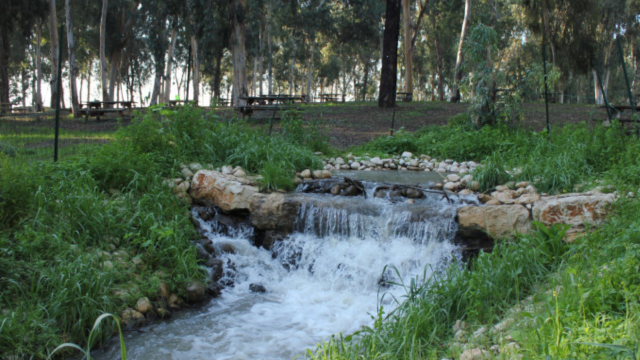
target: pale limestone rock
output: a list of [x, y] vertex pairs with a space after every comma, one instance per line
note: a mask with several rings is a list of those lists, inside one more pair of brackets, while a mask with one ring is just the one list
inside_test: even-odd
[[507, 186], [503, 185], [500, 185], [496, 187], [496, 191], [501, 192], [505, 192], [510, 190], [511, 189]]
[[121, 315], [121, 320], [125, 327], [141, 326], [145, 324], [146, 320], [143, 314], [135, 310], [130, 308], [126, 308]]
[[451, 182], [459, 182], [461, 181], [461, 177], [459, 175], [455, 174], [451, 174], [447, 176], [446, 179]]
[[526, 181], [522, 181], [515, 184], [515, 188], [517, 189], [529, 187], [530, 183]]
[[458, 182], [448, 182], [443, 186], [444, 190], [453, 192], [458, 190], [459, 188], [460, 187]]
[[361, 167], [360, 163], [356, 162], [354, 162], [350, 164], [350, 168], [353, 170], [357, 170]]
[[305, 178], [309, 178], [313, 175], [312, 174], [310, 169], [305, 169], [300, 173], [300, 177]]
[[317, 179], [321, 179], [322, 177], [322, 171], [320, 170], [315, 170], [311, 173], [313, 174], [313, 178]]
[[406, 151], [402, 153], [401, 158], [409, 158], [413, 157], [413, 154], [410, 152]]
[[488, 233], [493, 237], [503, 237], [512, 235], [515, 233], [524, 233], [528, 232], [531, 226], [531, 221], [529, 218], [529, 212], [525, 207], [518, 205], [488, 205], [486, 206], [469, 206], [458, 208], [457, 213], [459, 227], [478, 228]]
[[493, 356], [489, 351], [483, 350], [479, 348], [474, 348], [476, 349], [469, 349], [465, 351], [461, 354], [459, 359], [462, 360], [488, 360], [493, 358]]
[[136, 305], [136, 309], [139, 313], [144, 314], [145, 314], [153, 309], [153, 308], [150, 301], [147, 297], [143, 297], [143, 298], [138, 299]]

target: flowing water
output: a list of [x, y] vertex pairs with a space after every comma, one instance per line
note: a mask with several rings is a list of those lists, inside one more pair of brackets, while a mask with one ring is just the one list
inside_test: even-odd
[[[435, 194], [411, 204], [382, 198], [348, 198], [325, 195], [299, 194], [304, 202], [297, 219], [297, 231], [268, 251], [251, 245], [250, 231], [237, 231], [230, 236], [219, 233], [215, 224], [199, 220], [216, 247], [233, 247], [235, 252], [218, 255], [225, 263], [232, 264], [234, 269], [224, 272], [233, 285], [224, 289], [220, 297], [197, 309], [178, 312], [172, 320], [159, 322], [142, 329], [145, 333], [128, 333], [126, 341], [129, 359], [291, 359], [336, 333], [348, 334], [373, 323], [372, 317], [382, 303], [386, 312], [395, 306], [393, 296], [401, 300], [404, 290], [399, 286], [380, 286], [387, 281], [409, 283], [412, 278], [427, 276], [455, 256], [455, 248], [449, 241], [457, 230], [454, 218], [456, 205], [448, 203]], [[118, 359], [119, 347], [114, 343], [98, 355], [98, 359]], [[249, 288], [250, 284], [262, 284], [266, 289], [266, 293], [252, 293]], [[371, 196], [375, 183], [365, 182], [367, 191]], [[385, 266], [394, 266], [397, 271], [389, 269]]]

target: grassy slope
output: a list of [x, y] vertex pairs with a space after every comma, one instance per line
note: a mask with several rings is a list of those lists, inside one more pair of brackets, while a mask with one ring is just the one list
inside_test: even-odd
[[[292, 119], [282, 123], [287, 133], [270, 137], [241, 123], [226, 124], [204, 115], [200, 110], [187, 108], [179, 111], [163, 111], [142, 115], [131, 125], [110, 136], [113, 140], [108, 144], [91, 148], [80, 156], [70, 156], [55, 164], [48, 161], [38, 161], [23, 148], [13, 153], [0, 152], [0, 311], [0, 358], [11, 356], [41, 359], [62, 342], [85, 343], [94, 320], [104, 312], [119, 314], [125, 306], [132, 306], [139, 297], [156, 298], [162, 281], [174, 292], [184, 296], [184, 287], [192, 281], [205, 281], [205, 273], [200, 267], [191, 241], [199, 237], [189, 218], [188, 203], [182, 201], [161, 183], [164, 177], [176, 178], [182, 162], [200, 162], [204, 164], [243, 166], [248, 172], [263, 174], [263, 188], [290, 187], [295, 171], [322, 166], [320, 160], [305, 143], [325, 147], [322, 134]], [[27, 143], [33, 138], [33, 132], [5, 137], [14, 144]], [[106, 326], [97, 338], [103, 339], [113, 333], [113, 327]]]
[[[406, 301], [390, 314], [380, 312], [374, 326], [346, 338], [338, 337], [320, 345], [312, 357], [316, 359], [435, 359], [458, 356], [463, 350], [478, 347], [488, 350], [491, 345], [507, 345], [507, 335], [516, 340], [521, 348], [495, 357], [507, 359], [519, 354], [532, 359], [577, 358], [637, 358], [640, 320], [637, 316], [640, 294], [640, 221], [636, 215], [640, 208], [638, 200], [628, 199], [617, 202], [611, 220], [603, 227], [568, 246], [561, 241], [563, 233], [561, 227], [541, 228], [534, 235], [502, 240], [492, 254], [483, 254], [470, 265], [471, 271], [451, 265], [443, 275], [407, 289]], [[416, 133], [378, 139], [353, 150], [357, 152], [394, 153], [406, 150], [459, 160], [480, 160], [486, 165], [475, 174], [486, 190], [511, 180], [529, 180], [542, 191], [565, 192], [602, 183], [614, 185], [621, 194], [638, 190], [640, 183], [640, 145], [635, 137], [623, 136], [617, 124], [608, 128], [579, 125], [557, 129], [550, 138], [541, 133], [503, 128], [474, 129], [461, 127], [430, 128]], [[463, 339], [454, 340], [453, 325], [458, 320], [464, 320], [471, 328]], [[476, 336], [468, 335], [481, 327], [489, 328], [508, 317], [505, 328]], [[517, 166], [523, 171], [512, 177], [506, 171]]]

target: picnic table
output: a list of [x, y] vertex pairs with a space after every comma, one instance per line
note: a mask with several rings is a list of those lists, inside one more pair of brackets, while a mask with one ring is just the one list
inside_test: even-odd
[[320, 101], [325, 103], [332, 102], [345, 102], [345, 96], [342, 94], [333, 94], [327, 93], [329, 94], [320, 94]]
[[397, 99], [402, 101], [405, 102], [411, 102], [413, 99], [413, 93], [409, 92], [397, 92]]
[[637, 105], [633, 107], [629, 105], [601, 105], [597, 107], [600, 108], [606, 109], [608, 108], [614, 110], [616, 113], [616, 118], [620, 120], [621, 122], [634, 121], [633, 119], [629, 120], [624, 119], [620, 119], [621, 114], [626, 110], [630, 110], [634, 109], [636, 112], [640, 112], [640, 106], [638, 105]]
[[[85, 120], [88, 120], [89, 117], [96, 117], [96, 121], [100, 121], [100, 117], [109, 113], [116, 113], [122, 116], [125, 111], [131, 111], [135, 102], [128, 100], [121, 101], [91, 101], [87, 103], [80, 103], [80, 112], [85, 115]], [[120, 104], [121, 107], [112, 107], [117, 106]]]
[[169, 100], [168, 102], [168, 106], [171, 110], [172, 109], [178, 106], [183, 106], [187, 104], [191, 104], [195, 106], [196, 105], [195, 101], [189, 100]]
[[259, 96], [242, 96], [238, 99], [246, 101], [247, 105], [243, 106], [236, 106], [236, 109], [244, 115], [252, 115], [254, 111], [261, 111], [270, 110], [277, 111], [281, 109], [291, 109], [289, 108], [297, 109], [296, 104], [304, 102], [305, 98], [304, 96], [275, 95], [261, 95]]

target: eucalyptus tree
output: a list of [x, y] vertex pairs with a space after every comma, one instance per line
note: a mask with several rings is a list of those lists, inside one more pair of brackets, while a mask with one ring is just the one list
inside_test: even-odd
[[10, 77], [9, 70], [11, 54], [12, 49], [11, 44], [12, 38], [16, 35], [24, 37], [28, 37], [33, 28], [33, 24], [38, 20], [45, 19], [47, 12], [47, 0], [3, 0], [2, 11], [0, 11], [0, 103], [9, 103], [10, 83]]
[[451, 89], [450, 101], [455, 103], [461, 101], [461, 96], [459, 86], [460, 81], [462, 80], [463, 74], [462, 68], [463, 58], [463, 48], [465, 39], [467, 35], [467, 30], [468, 30], [471, 17], [472, 0], [465, 0], [464, 15], [458, 48], [456, 57], [456, 61], [454, 71], [454, 76], [453, 85]]
[[378, 107], [385, 108], [395, 107], [397, 86], [397, 59], [398, 43], [400, 23], [400, 10], [401, 0], [386, 0], [385, 24], [382, 56], [381, 77], [379, 90]]

